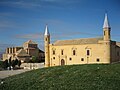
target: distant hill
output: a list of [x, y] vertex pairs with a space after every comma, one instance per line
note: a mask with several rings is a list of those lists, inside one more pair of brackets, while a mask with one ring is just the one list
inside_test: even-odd
[[35, 70], [34, 70], [17, 75], [10, 77], [5, 79], [3, 84], [0, 84], [0, 89], [3, 90], [40, 90], [120, 90], [120, 64], [115, 64], [101, 65], [98, 64], [94, 65], [80, 65], [62, 66], [46, 68]]

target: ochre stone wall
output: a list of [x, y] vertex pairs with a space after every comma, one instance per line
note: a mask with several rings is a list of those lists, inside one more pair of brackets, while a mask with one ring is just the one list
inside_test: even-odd
[[[64, 64], [65, 65], [81, 64], [87, 64], [102, 63], [109, 63], [116, 62], [120, 61], [120, 47], [116, 46], [116, 43], [115, 45], [113, 44], [112, 46], [112, 42], [108, 42], [102, 41], [100, 43], [96, 44], [92, 44], [76, 45], [67, 45], [59, 46], [55, 46], [51, 44], [49, 46], [49, 52], [50, 56], [49, 60], [50, 62], [50, 66], [54, 66], [63, 65], [63, 62]], [[73, 55], [73, 50], [75, 50], [75, 55]], [[89, 55], [87, 55], [87, 51], [89, 51]], [[61, 52], [61, 51], [63, 50], [63, 56]], [[54, 50], [54, 54], [53, 52]], [[64, 59], [64, 62], [63, 61]]]
[[[62, 65], [61, 64], [61, 63], [62, 58], [65, 62], [65, 65], [78, 64], [84, 64], [99, 63], [111, 63], [104, 57], [105, 53], [106, 53], [104, 48], [105, 48], [104, 44], [88, 44], [86, 45], [72, 45], [56, 46], [52, 46], [51, 44], [50, 49], [50, 66]], [[54, 48], [55, 50], [55, 55], [52, 54]], [[73, 55], [73, 50], [75, 50], [76, 51], [75, 55]], [[63, 55], [61, 55], [61, 50], [63, 50]], [[87, 55], [87, 50], [89, 50], [89, 55]]]

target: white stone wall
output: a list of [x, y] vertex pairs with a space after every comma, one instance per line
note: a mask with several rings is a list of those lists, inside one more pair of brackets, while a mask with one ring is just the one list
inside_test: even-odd
[[25, 69], [36, 69], [43, 68], [44, 67], [44, 63], [22, 63], [21, 67], [23, 67]]

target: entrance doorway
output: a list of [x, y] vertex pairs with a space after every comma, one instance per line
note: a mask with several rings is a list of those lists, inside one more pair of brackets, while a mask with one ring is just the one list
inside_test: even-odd
[[64, 59], [63, 58], [61, 61], [61, 66], [66, 64], [65, 63]]

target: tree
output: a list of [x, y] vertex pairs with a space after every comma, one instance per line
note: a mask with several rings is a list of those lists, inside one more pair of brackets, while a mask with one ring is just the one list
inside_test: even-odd
[[3, 68], [6, 69], [10, 66], [9, 65], [7, 58], [3, 63]]
[[20, 67], [21, 63], [21, 60], [19, 60], [17, 65]]
[[16, 64], [14, 59], [13, 61], [12, 59], [11, 64], [11, 65], [13, 68], [14, 69]]
[[13, 68], [14, 70], [15, 68], [15, 66], [18, 65], [18, 59], [13, 60], [11, 61], [11, 65]]
[[0, 68], [4, 67], [3, 66], [3, 61], [0, 61]]
[[9, 70], [11, 70], [11, 56], [8, 61], [9, 61], [8, 64]]
[[32, 61], [34, 64], [37, 60], [38, 59], [34, 56], [32, 56]]
[[15, 59], [15, 65], [19, 64], [18, 63], [18, 59]]

